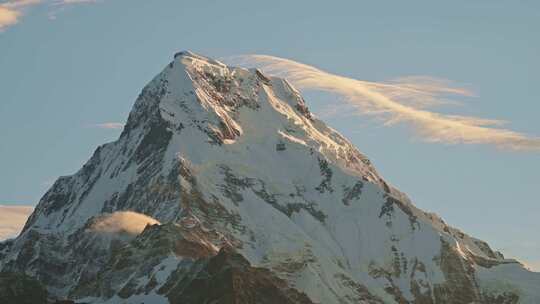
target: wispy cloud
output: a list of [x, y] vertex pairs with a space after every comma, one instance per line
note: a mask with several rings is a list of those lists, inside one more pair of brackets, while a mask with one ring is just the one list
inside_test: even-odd
[[41, 3], [41, 0], [11, 0], [13, 1], [8, 1], [4, 3], [0, 4], [0, 32], [4, 30], [8, 27], [18, 23], [20, 19], [23, 14], [26, 7], [32, 6]]
[[540, 272], [540, 260], [538, 260], [534, 261], [526, 260], [522, 262], [526, 268], [532, 271], [536, 272]]
[[67, 6], [78, 4], [93, 3], [102, 2], [97, 0], [12, 0], [4, 3], [0, 4], [0, 32], [4, 31], [7, 28], [18, 23], [21, 19], [26, 11], [32, 7], [43, 5], [51, 7], [49, 14], [49, 19], [55, 19], [58, 11], [62, 10]]
[[8, 27], [17, 24], [20, 20], [24, 14], [25, 10], [29, 7], [37, 5], [43, 2], [40, 0], [12, 0], [4, 3], [0, 4], [0, 32], [4, 31]]
[[28, 217], [33, 210], [33, 206], [23, 206], [15, 205], [11, 206], [5, 205], [0, 205], [0, 241], [5, 239], [10, 238], [17, 236], [22, 229]]
[[404, 123], [412, 127], [416, 134], [426, 141], [453, 144], [461, 143], [466, 144], [487, 144], [510, 150], [529, 150], [540, 151], [540, 138], [530, 136], [501, 127], [505, 121], [468, 116], [442, 114], [425, 109], [442, 104], [452, 104], [453, 102], [446, 100], [444, 96], [453, 95], [474, 96], [470, 90], [453, 86], [447, 81], [424, 76], [409, 77], [382, 83], [359, 80], [329, 73], [308, 65], [282, 58], [264, 55], [244, 55], [225, 59], [227, 63], [248, 67], [257, 67], [271, 75], [285, 77], [300, 89], [310, 89], [326, 91], [344, 96], [349, 105], [358, 113], [371, 115], [383, 121], [383, 125], [388, 126], [398, 123]]
[[92, 124], [88, 126], [91, 127], [106, 129], [115, 129], [113, 130], [121, 129], [125, 126], [124, 125], [123, 123], [115, 122], [106, 122], [104, 123]]
[[20, 13], [16, 11], [3, 6], [0, 6], [0, 30], [2, 30], [7, 27], [16, 24], [20, 15]]
[[520, 262], [528, 269], [536, 272], [540, 272], [540, 243], [534, 241], [530, 241], [515, 239], [509, 240], [504, 240], [504, 247], [499, 249], [504, 253], [506, 257], [513, 258], [517, 259]]

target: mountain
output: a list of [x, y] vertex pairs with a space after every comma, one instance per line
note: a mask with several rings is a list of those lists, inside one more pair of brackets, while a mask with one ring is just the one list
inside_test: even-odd
[[0, 243], [0, 268], [2, 272], [24, 274], [37, 280], [46, 287], [49, 299], [65, 299], [85, 303], [380, 303], [540, 303], [540, 273], [529, 272], [516, 260], [505, 258], [486, 243], [449, 226], [439, 216], [417, 209], [406, 196], [383, 180], [367, 158], [346, 139], [312, 114], [300, 94], [286, 80], [267, 76], [260, 71], [229, 67], [217, 61], [188, 52], [180, 52], [140, 93], [118, 140], [98, 147], [88, 162], [75, 175], [60, 177], [43, 197], [17, 238]]

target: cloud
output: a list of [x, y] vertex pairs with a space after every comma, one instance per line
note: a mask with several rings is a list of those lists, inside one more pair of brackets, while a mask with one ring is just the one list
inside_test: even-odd
[[[160, 224], [160, 222], [146, 215], [130, 211], [120, 211], [112, 213], [100, 215], [92, 224], [88, 230], [103, 233], [123, 233], [131, 235], [139, 235], [149, 223], [151, 225]], [[23, 228], [26, 221], [34, 209], [34, 206], [10, 205], [0, 205], [0, 241], [17, 236]]]
[[2, 30], [7, 27], [15, 24], [19, 21], [18, 20], [20, 13], [14, 10], [1, 6], [0, 7], [0, 30]]
[[527, 150], [540, 151], [540, 138], [533, 137], [501, 127], [505, 121], [468, 116], [448, 115], [426, 110], [427, 108], [444, 104], [456, 104], [443, 98], [448, 95], [475, 96], [472, 92], [466, 89], [454, 87], [447, 81], [423, 76], [407, 77], [383, 83], [364, 81], [328, 73], [312, 66], [282, 58], [264, 55], [244, 55], [225, 59], [227, 63], [248, 67], [258, 67], [270, 75], [284, 77], [301, 89], [311, 89], [325, 91], [338, 94], [344, 96], [346, 101], [357, 113], [370, 115], [383, 121], [383, 126], [391, 126], [399, 123], [403, 123], [411, 127], [419, 137], [426, 141], [453, 144], [486, 144], [509, 150]]
[[161, 224], [160, 222], [146, 215], [130, 211], [118, 211], [110, 214], [104, 214], [95, 220], [88, 230], [92, 231], [106, 233], [126, 233], [132, 235], [137, 235], [141, 233], [147, 225]]
[[102, 2], [97, 0], [13, 0], [0, 4], [0, 32], [4, 31], [7, 28], [18, 23], [26, 10], [32, 7], [40, 5], [47, 5], [52, 8], [48, 15], [50, 19], [55, 19], [57, 13], [65, 8], [66, 6], [80, 4]]
[[89, 126], [92, 127], [106, 129], [113, 129], [118, 130], [116, 129], [121, 129], [125, 126], [124, 125], [123, 123], [115, 122], [105, 122], [107, 123], [103, 123], [93, 124]]
[[527, 269], [534, 272], [539, 272], [540, 274], [540, 260], [534, 259], [520, 258], [516, 259]]
[[0, 205], [0, 241], [6, 239], [14, 237], [18, 235], [22, 229], [28, 217], [34, 209], [32, 206], [6, 205]]
[[536, 261], [533, 261], [529, 262], [529, 266], [532, 271], [536, 272], [540, 272], [540, 260]]
[[43, 0], [11, 0], [13, 1], [8, 1], [4, 3], [0, 4], [0, 32], [4, 31], [8, 27], [14, 25], [19, 22], [22, 15], [23, 15], [24, 11], [27, 7], [33, 6], [41, 3]]

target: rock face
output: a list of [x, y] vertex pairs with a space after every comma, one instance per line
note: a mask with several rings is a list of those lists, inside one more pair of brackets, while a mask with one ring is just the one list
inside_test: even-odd
[[8, 273], [2, 272], [0, 275], [0, 303], [13, 304], [47, 304], [47, 291], [39, 282], [32, 278], [20, 273]]
[[370, 161], [342, 136], [311, 114], [300, 94], [283, 79], [265, 76], [260, 71], [235, 68], [189, 52], [175, 54], [174, 60], [143, 89], [118, 140], [98, 147], [92, 157], [76, 174], [59, 178], [41, 200], [18, 238], [0, 244], [0, 270], [27, 274], [42, 283], [53, 297], [88, 303], [478, 303], [540, 303], [540, 274], [527, 271], [521, 264], [494, 251], [485, 243], [449, 226], [437, 216], [417, 209], [405, 195], [385, 182], [371, 165]]
[[170, 280], [170, 285], [165, 288], [170, 303], [221, 303], [225, 304], [242, 303], [281, 304], [314, 304], [311, 300], [303, 293], [289, 287], [285, 281], [276, 277], [270, 270], [263, 268], [253, 268], [243, 256], [230, 250], [228, 247], [224, 247], [218, 254], [203, 262], [204, 266], [187, 282], [180, 280]]

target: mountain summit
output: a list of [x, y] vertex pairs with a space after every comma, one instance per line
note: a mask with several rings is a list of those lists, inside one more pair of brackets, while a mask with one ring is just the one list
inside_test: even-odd
[[4, 273], [26, 274], [46, 287], [50, 299], [67, 299], [83, 303], [328, 303], [540, 303], [540, 274], [528, 271], [518, 262], [492, 250], [486, 243], [449, 226], [439, 216], [417, 209], [405, 195], [384, 181], [366, 157], [346, 139], [311, 113], [301, 95], [284, 79], [266, 76], [260, 71], [227, 66], [217, 61], [188, 52], [180, 52], [140, 93], [118, 140], [98, 147], [88, 162], [75, 175], [60, 177], [43, 197], [18, 237], [0, 244], [0, 270]]

